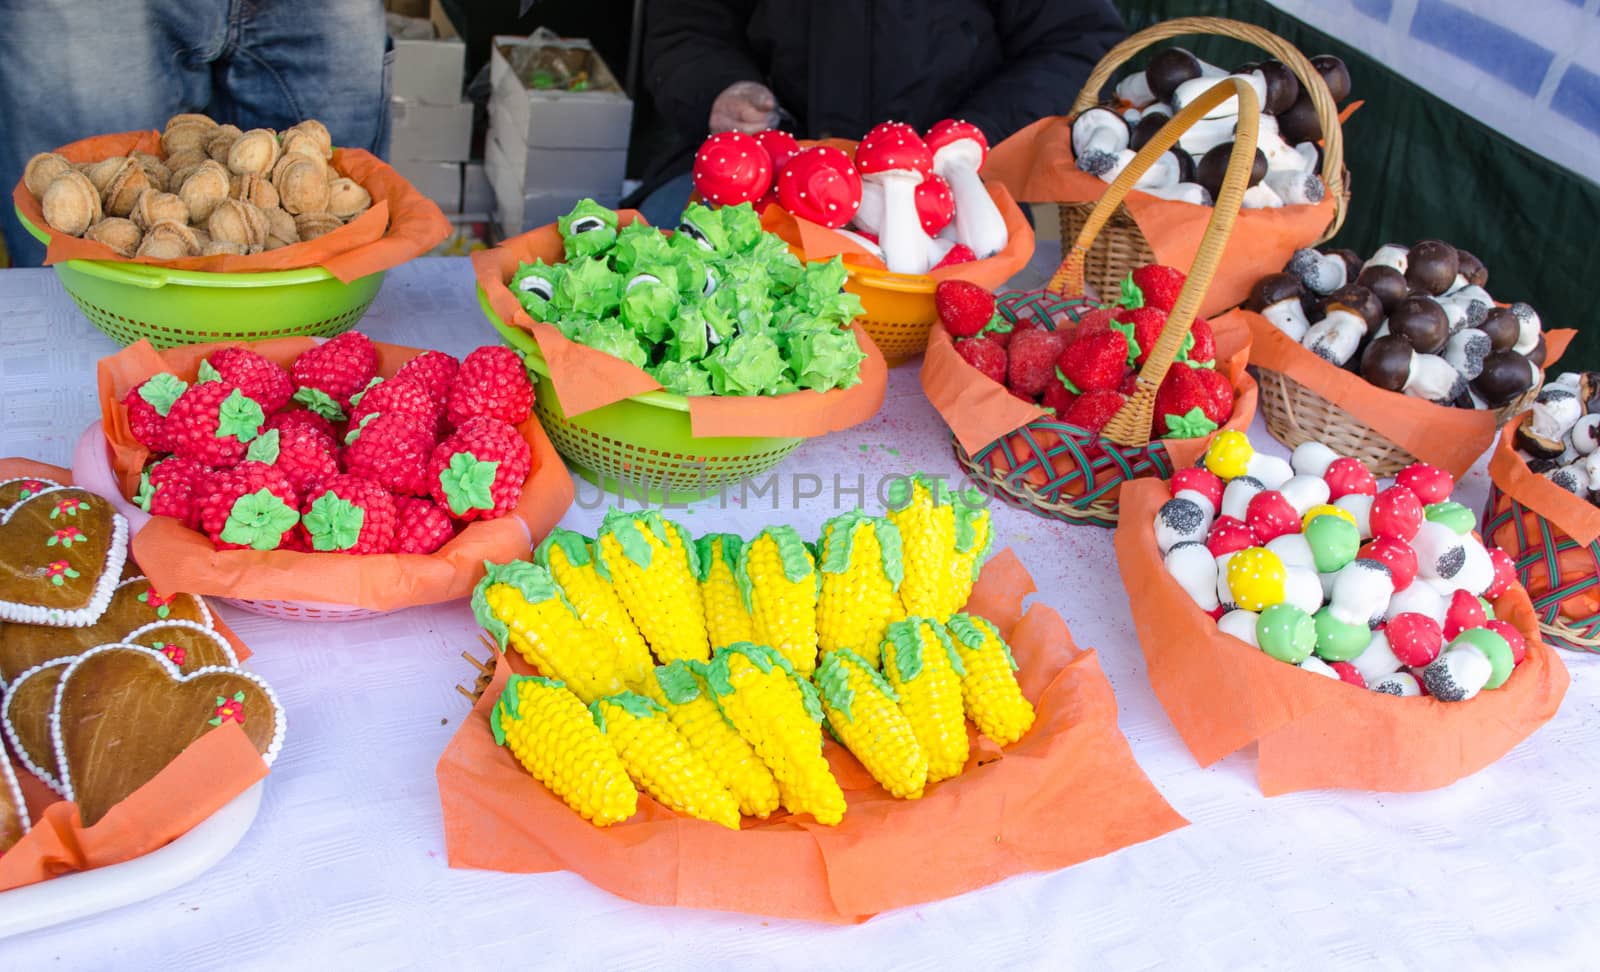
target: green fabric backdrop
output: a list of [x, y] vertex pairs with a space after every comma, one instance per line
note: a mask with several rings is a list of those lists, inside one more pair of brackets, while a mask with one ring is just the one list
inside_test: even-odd
[[[1353, 80], [1353, 98], [1366, 101], [1345, 128], [1346, 160], [1353, 192], [1348, 220], [1333, 244], [1368, 254], [1383, 242], [1441, 238], [1476, 253], [1489, 266], [1489, 291], [1502, 301], [1525, 300], [1538, 309], [1546, 327], [1576, 327], [1580, 332], [1561, 368], [1600, 368], [1600, 186], [1527, 150], [1349, 46], [1258, 0], [1117, 0], [1131, 31], [1179, 16], [1216, 16], [1251, 22], [1271, 30], [1310, 55], [1332, 52], [1347, 61]], [[1224, 68], [1262, 56], [1251, 47], [1230, 40], [1198, 37], [1176, 42]]]

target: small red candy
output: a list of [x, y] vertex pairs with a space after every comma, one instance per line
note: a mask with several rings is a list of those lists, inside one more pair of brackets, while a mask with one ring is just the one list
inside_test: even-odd
[[1342, 457], [1331, 463], [1323, 476], [1330, 489], [1330, 503], [1346, 495], [1355, 494], [1375, 495], [1377, 491], [1376, 481], [1370, 472], [1359, 460], [1349, 457]]
[[1406, 467], [1397, 474], [1395, 481], [1396, 485], [1405, 487], [1411, 490], [1423, 504], [1439, 503], [1449, 499], [1455, 484], [1454, 478], [1443, 470], [1426, 463], [1417, 462]]
[[1392, 485], [1379, 492], [1374, 499], [1369, 516], [1370, 529], [1373, 537], [1389, 537], [1409, 543], [1419, 530], [1424, 518], [1423, 506], [1416, 494], [1404, 486]]
[[1452, 639], [1465, 630], [1486, 626], [1487, 617], [1482, 605], [1478, 598], [1464, 590], [1457, 590], [1452, 595], [1445, 619], [1444, 632], [1445, 639]]
[[1444, 636], [1438, 623], [1428, 616], [1413, 612], [1406, 612], [1397, 615], [1388, 622], [1384, 629], [1392, 651], [1397, 659], [1407, 666], [1416, 667], [1425, 666], [1436, 658], [1442, 648]]
[[1349, 662], [1343, 661], [1335, 661], [1327, 663], [1339, 676], [1342, 681], [1363, 689], [1367, 687], [1366, 680], [1355, 666]]
[[1265, 490], [1252, 497], [1247, 507], [1245, 522], [1260, 544], [1265, 544], [1282, 535], [1301, 532], [1301, 522], [1298, 513], [1293, 505], [1281, 492], [1274, 490]]
[[1525, 638], [1519, 629], [1507, 621], [1496, 619], [1485, 622], [1484, 627], [1502, 636], [1509, 645], [1512, 655], [1514, 665], [1522, 664], [1527, 652], [1527, 646]]
[[1218, 621], [1229, 612], [1227, 608], [1219, 604], [1216, 608], [1214, 608], [1207, 612], [1213, 621]]
[[1483, 594], [1486, 598], [1493, 600], [1510, 589], [1517, 579], [1515, 563], [1503, 549], [1497, 547], [1487, 550], [1494, 569], [1493, 581]]
[[1361, 548], [1356, 559], [1367, 559], [1381, 562], [1389, 568], [1395, 591], [1405, 590], [1414, 580], [1418, 570], [1418, 561], [1414, 550], [1409, 543], [1390, 537], [1379, 537]]
[[1232, 517], [1220, 516], [1214, 522], [1206, 542], [1207, 547], [1213, 557], [1220, 557], [1261, 543], [1249, 527], [1242, 521]]
[[1419, 688], [1420, 696], [1425, 697], [1431, 696], [1431, 692], [1428, 689], [1425, 681], [1421, 674], [1421, 669], [1412, 672]]
[[1220, 478], [1205, 468], [1197, 466], [1177, 470], [1172, 477], [1170, 485], [1173, 496], [1185, 489], [1195, 490], [1205, 496], [1212, 502], [1213, 512], [1220, 509], [1224, 485]]

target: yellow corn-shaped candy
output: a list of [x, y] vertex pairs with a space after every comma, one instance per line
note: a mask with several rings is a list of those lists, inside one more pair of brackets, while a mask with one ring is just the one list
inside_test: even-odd
[[524, 560], [501, 565], [485, 562], [486, 574], [474, 589], [471, 602], [477, 620], [504, 651], [508, 642], [544, 675], [561, 681], [585, 702], [623, 690], [625, 686], [614, 650], [588, 629], [545, 569]]
[[643, 685], [643, 693], [666, 709], [669, 718], [691, 748], [705, 761], [717, 778], [734, 796], [742, 814], [765, 819], [780, 806], [780, 796], [776, 780], [756, 752], [727, 719], [696, 671], [702, 663], [679, 661], [657, 667]]
[[821, 724], [822, 714], [814, 686], [796, 675], [782, 655], [767, 647], [744, 643], [721, 649], [704, 671], [704, 678], [730, 722], [751, 745], [776, 778], [784, 806], [792, 813], [810, 813], [821, 825], [839, 824], [846, 810], [845, 797], [824, 756]]
[[821, 582], [817, 606], [818, 649], [824, 654], [838, 649], [851, 648], [876, 669], [880, 658], [880, 645], [888, 624], [904, 615], [898, 591], [904, 572], [899, 529], [887, 520], [853, 511], [831, 519], [823, 527], [820, 562]]
[[887, 518], [900, 530], [905, 568], [899, 592], [907, 616], [936, 617], [941, 607], [953, 597], [951, 565], [955, 555], [956, 512], [946, 487], [936, 479], [919, 474], [895, 482]]
[[1007, 746], [1019, 740], [1033, 724], [1036, 712], [1022, 693], [1013, 673], [1018, 667], [1007, 644], [993, 624], [985, 618], [957, 613], [947, 624], [953, 645], [963, 664], [962, 689], [965, 711], [983, 734], [1001, 746]]
[[627, 513], [613, 509], [604, 519], [596, 540], [600, 558], [627, 612], [661, 663], [677, 659], [708, 660], [710, 653], [703, 601], [696, 567], [697, 553], [680, 526], [651, 511]]
[[548, 570], [586, 627], [600, 643], [609, 645], [616, 659], [621, 677], [628, 686], [638, 686], [648, 677], [655, 664], [647, 644], [627, 613], [600, 561], [594, 555], [587, 537], [570, 530], [556, 527], [534, 552], [534, 561]]
[[602, 827], [628, 819], [637, 811], [637, 793], [621, 761], [603, 735], [583, 702], [560, 682], [536, 676], [511, 675], [489, 718], [496, 743], [507, 747], [526, 770], [587, 820]]
[[741, 553], [737, 573], [745, 604], [750, 612], [755, 641], [778, 651], [801, 676], [808, 677], [815, 668], [818, 644], [817, 621], [818, 579], [813, 556], [793, 527], [780, 525], [766, 528], [745, 546]]
[[662, 705], [631, 691], [599, 699], [590, 706], [596, 723], [620, 759], [633, 783], [668, 809], [737, 830], [740, 822], [737, 801], [676, 730]]
[[928, 782], [932, 783], [961, 774], [970, 752], [964, 716], [961, 678], [966, 671], [943, 626], [927, 618], [911, 617], [888, 626], [883, 662], [886, 679], [899, 695], [900, 705], [929, 760]]
[[816, 673], [815, 681], [828, 723], [833, 732], [889, 794], [900, 798], [915, 799], [922, 795], [928, 774], [928, 759], [917, 740], [907, 715], [898, 707], [898, 696], [880, 674], [855, 652], [844, 647], [825, 655]]
[[752, 622], [736, 578], [736, 571], [743, 545], [741, 538], [732, 534], [720, 533], [701, 536], [696, 542], [707, 629], [710, 645], [713, 650], [731, 644], [753, 640]]
[[939, 587], [940, 597], [934, 619], [943, 621], [962, 610], [970, 596], [974, 584], [988, 555], [992, 541], [992, 525], [989, 510], [981, 504], [982, 494], [971, 492], [957, 495], [954, 499], [954, 555], [949, 562], [949, 575], [946, 582]]

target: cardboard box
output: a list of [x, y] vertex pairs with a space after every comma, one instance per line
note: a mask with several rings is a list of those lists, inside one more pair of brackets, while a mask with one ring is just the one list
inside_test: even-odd
[[463, 165], [461, 199], [461, 213], [485, 214], [494, 212], [495, 200], [484, 162], [468, 162]]
[[398, 39], [394, 39], [395, 53], [392, 69], [392, 96], [437, 105], [452, 105], [461, 101], [464, 70], [465, 44], [459, 39]]
[[391, 98], [391, 126], [390, 159], [402, 161], [466, 161], [470, 155], [473, 106], [470, 101], [438, 106], [400, 98]]
[[[499, 126], [503, 146], [518, 143], [544, 148], [628, 150], [633, 105], [610, 69], [585, 40], [562, 40], [544, 30], [532, 38], [495, 37], [491, 46], [491, 130]], [[584, 90], [567, 90], [564, 85], [573, 78], [585, 78]], [[547, 77], [556, 86], [544, 89], [533, 87], [535, 76]]]
[[433, 201], [447, 214], [461, 211], [462, 195], [462, 164], [457, 162], [435, 162], [397, 161], [392, 164], [394, 169], [407, 180], [423, 195]]
[[615, 207], [621, 197], [621, 180], [610, 184], [557, 187], [543, 185], [531, 190], [525, 186], [523, 165], [509, 162], [502, 147], [491, 138], [486, 146], [484, 171], [494, 193], [496, 222], [503, 236], [513, 236], [552, 222], [569, 211], [581, 197], [589, 197], [603, 205]]

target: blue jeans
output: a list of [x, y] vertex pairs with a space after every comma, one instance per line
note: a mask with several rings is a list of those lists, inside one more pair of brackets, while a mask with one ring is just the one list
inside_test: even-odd
[[[173, 113], [200, 111], [243, 128], [284, 128], [309, 117], [326, 123], [336, 145], [360, 147], [384, 154], [388, 143], [389, 52], [381, 0], [0, 0], [0, 186], [10, 193], [30, 156], [91, 135], [161, 127]], [[0, 209], [0, 223], [14, 266], [39, 265], [44, 249], [20, 227], [8, 199]]]
[[670, 229], [676, 227], [693, 189], [692, 174], [684, 173], [660, 185], [640, 202], [638, 210], [651, 226]]

